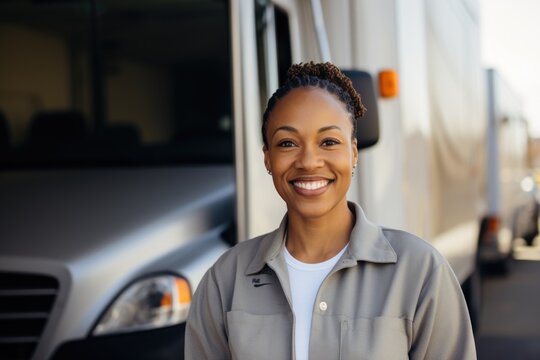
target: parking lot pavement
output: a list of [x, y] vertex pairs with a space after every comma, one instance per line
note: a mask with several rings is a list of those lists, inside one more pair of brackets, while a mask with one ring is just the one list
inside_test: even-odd
[[532, 248], [519, 243], [515, 248], [515, 258], [507, 275], [488, 274], [484, 277], [483, 288], [483, 304], [481, 328], [477, 338], [478, 359], [483, 360], [513, 359], [520, 360], [540, 360], [540, 242], [538, 238]]

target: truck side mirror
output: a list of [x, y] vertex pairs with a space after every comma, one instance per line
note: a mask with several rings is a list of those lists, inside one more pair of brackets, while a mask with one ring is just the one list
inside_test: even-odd
[[358, 120], [357, 129], [357, 146], [359, 150], [373, 146], [379, 141], [379, 126], [377, 100], [375, 89], [372, 77], [369, 73], [357, 70], [343, 70], [343, 73], [351, 79], [354, 87], [361, 96], [362, 103], [363, 103], [367, 110], [363, 117]]

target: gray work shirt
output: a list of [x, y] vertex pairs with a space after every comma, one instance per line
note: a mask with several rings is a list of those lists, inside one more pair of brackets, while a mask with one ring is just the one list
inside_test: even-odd
[[[317, 294], [314, 306], [309, 347], [310, 360], [350, 359], [389, 360], [406, 359], [461, 360], [476, 359], [475, 345], [468, 312], [459, 283], [446, 260], [430, 244], [415, 236], [402, 231], [382, 228], [368, 221], [358, 204], [348, 203], [356, 217], [348, 249], [323, 282]], [[286, 262], [282, 252], [287, 221], [286, 215], [279, 228], [271, 233], [240, 243], [225, 253], [206, 274], [195, 292], [186, 327], [185, 359], [294, 359], [294, 320]]]

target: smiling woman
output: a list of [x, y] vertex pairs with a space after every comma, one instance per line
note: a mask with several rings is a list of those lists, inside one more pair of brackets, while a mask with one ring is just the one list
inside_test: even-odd
[[324, 215], [338, 219], [349, 219], [343, 215], [349, 213], [346, 202], [346, 194], [350, 184], [352, 171], [356, 163], [358, 153], [353, 133], [353, 126], [345, 105], [331, 93], [316, 87], [296, 88], [282, 99], [269, 116], [267, 131], [267, 144], [264, 150], [266, 167], [271, 172], [276, 189], [287, 205], [289, 215], [307, 220], [314, 217], [320, 217]]
[[476, 359], [475, 346], [467, 309], [460, 286], [446, 260], [429, 244], [411, 234], [378, 226], [368, 221], [359, 205], [346, 200], [358, 155], [355, 124], [365, 111], [360, 98], [347, 78], [334, 65], [309, 63], [292, 66], [284, 83], [270, 99], [263, 118], [264, 162], [277, 191], [286, 204], [287, 212], [279, 228], [273, 232], [239, 244], [222, 256], [207, 273], [195, 293], [186, 328], [186, 359], [213, 359], [218, 358], [247, 359]]

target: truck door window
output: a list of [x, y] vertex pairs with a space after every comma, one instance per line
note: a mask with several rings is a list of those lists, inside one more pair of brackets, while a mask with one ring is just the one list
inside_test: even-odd
[[0, 167], [115, 165], [150, 165], [196, 163], [233, 163], [232, 145], [231, 66], [229, 40], [229, 6], [226, 0], [133, 1], [111, 0], [38, 1], [23, 0], [0, 3], [0, 149]]
[[277, 6], [273, 5], [269, 0], [257, 0], [255, 8], [257, 39], [257, 50], [260, 90], [260, 98], [263, 109], [272, 93], [276, 90], [279, 84], [285, 79], [286, 73], [292, 62], [289, 24], [289, 20], [286, 12]]

